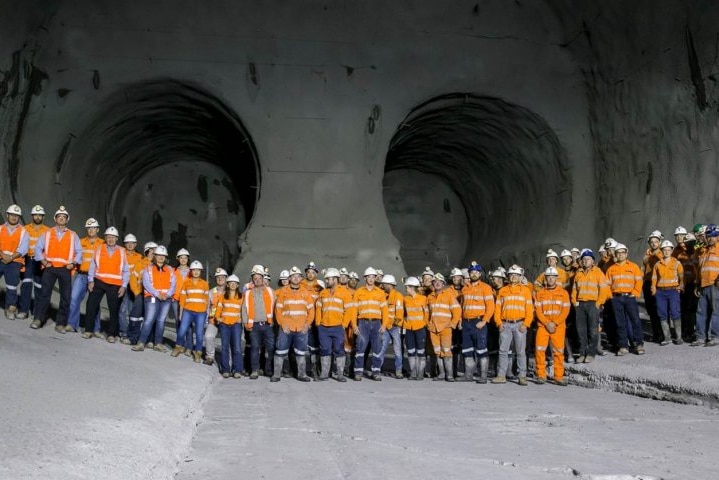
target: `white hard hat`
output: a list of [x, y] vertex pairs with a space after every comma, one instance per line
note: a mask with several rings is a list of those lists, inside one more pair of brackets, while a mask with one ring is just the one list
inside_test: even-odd
[[203, 269], [203, 265], [202, 264], [200, 261], [194, 260], [196, 261], [192, 261], [189, 268], [192, 269], [196, 269], [201, 270]]
[[331, 268], [327, 268], [324, 274], [325, 279], [334, 277], [335, 278], [339, 278], [340, 274], [340, 272], [338, 269], [330, 267]]
[[124, 238], [123, 243], [127, 243], [131, 242], [136, 243], [137, 241], [137, 239], [135, 235], [131, 234], [127, 234]]
[[544, 271], [545, 276], [558, 276], [558, 271], [556, 267], [549, 267]]
[[347, 268], [345, 267], [343, 267], [339, 269], [339, 274], [342, 275], [349, 275], [349, 272]]
[[176, 258], [178, 258], [183, 255], [188, 256], [189, 258], [190, 254], [189, 251], [187, 249], [183, 248], [177, 251]]
[[160, 245], [156, 247], [154, 253], [156, 255], [167, 256], [168, 254], [167, 248], [165, 246], [161, 245]]
[[462, 276], [466, 279], [470, 278], [469, 273], [469, 269], [467, 268], [463, 268], [462, 270], [461, 268]]
[[289, 271], [289, 275], [291, 276], [297, 274], [302, 275], [302, 271], [296, 266], [293, 266]]
[[507, 270], [507, 274], [515, 274], [522, 275], [525, 273], [524, 272], [523, 268], [515, 264], [514, 264]]
[[605, 244], [603, 244], [598, 248], [598, 252], [601, 253], [605, 252], [608, 250], [605, 248]]
[[688, 233], [685, 227], [681, 226], [679, 226], [675, 229], [674, 234], [674, 235], [678, 235], [682, 234], [686, 235]]
[[377, 269], [376, 272], [377, 270], [377, 275], [380, 276], [384, 276], [383, 270], [381, 269]]
[[285, 280], [289, 278], [289, 271], [287, 270], [282, 270], [279, 275], [279, 279], [281, 280]]
[[689, 242], [690, 241], [696, 241], [696, 236], [691, 232], [689, 232], [686, 234], [685, 241]]
[[433, 278], [433, 281], [440, 281], [444, 283], [446, 283], [445, 277], [440, 273], [436, 273]]
[[221, 276], [228, 276], [227, 271], [222, 268], [218, 267], [215, 272], [214, 276], [216, 277]]
[[382, 281], [383, 284], [388, 284], [396, 286], [397, 284], [396, 280], [394, 276], [390, 274], [388, 274], [383, 276]]
[[11, 214], [18, 215], [18, 216], [22, 215], [22, 211], [20, 207], [16, 204], [12, 204], [7, 208], [6, 213]]
[[580, 253], [580, 249], [576, 247], [574, 247], [571, 249], [571, 253]]
[[505, 279], [507, 278], [504, 270], [502, 269], [498, 269], [493, 271], [492, 271], [490, 275], [492, 277], [497, 277]]
[[674, 246], [672, 242], [668, 240], [665, 240], [661, 242], [660, 247], [661, 249], [668, 248], [674, 248]]
[[147, 252], [148, 250], [157, 248], [158, 245], [154, 242], [150, 241], [150, 242], [145, 243], [143, 247], [143, 252]]
[[107, 228], [104, 233], [105, 236], [110, 235], [117, 237], [119, 237], [119, 232], [116, 227], [112, 226], [111, 226]]
[[628, 251], [628, 249], [625, 244], [617, 243], [615, 249], [615, 251], [624, 250], [624, 251]]
[[658, 230], [654, 230], [648, 235], [647, 239], [656, 238], [660, 240], [664, 238], [663, 237], [662, 233]]
[[571, 251], [570, 251], [566, 249], [563, 249], [560, 255], [561, 257], [565, 257], [566, 256], [571, 257], [572, 255]]
[[559, 259], [559, 255], [552, 249], [548, 249], [546, 256], [546, 258], [554, 257], [558, 259]]
[[420, 287], [420, 283], [418, 278], [416, 277], [410, 276], [405, 280], [404, 285], [407, 286]]
[[450, 277], [459, 276], [463, 276], [462, 270], [456, 267], [452, 269], [450, 273]]
[[250, 275], [252, 275], [251, 276], [256, 274], [263, 275], [265, 274], [265, 268], [261, 265], [257, 264], [252, 267]]
[[317, 285], [318, 285], [323, 289], [327, 288], [326, 287], [326, 285], [324, 281], [319, 279], [317, 281]]
[[90, 228], [94, 227], [99, 228], [100, 224], [99, 223], [96, 219], [91, 217], [92, 218], [88, 218], [85, 223], [85, 228]]
[[59, 206], [54, 215], [54, 219], [55, 218], [59, 215], [65, 215], [69, 222], [70, 217], [69, 213], [66, 209], [65, 206]]
[[359, 276], [357, 272], [352, 271], [352, 272], [349, 273], [349, 277], [352, 279], [354, 279], [358, 280], [359, 278]]
[[240, 280], [238, 276], [233, 274], [227, 278], [227, 282], [234, 282], [239, 284], [240, 282]]
[[363, 276], [375, 275], [375, 276], [379, 273], [373, 267], [369, 267], [365, 269]]
[[426, 266], [424, 270], [421, 275], [421, 276], [430, 275], [428, 276], [432, 276], [436, 275], [434, 273], [429, 266]]
[[35, 205], [31, 210], [31, 215], [45, 215], [45, 211], [43, 207], [40, 205]]

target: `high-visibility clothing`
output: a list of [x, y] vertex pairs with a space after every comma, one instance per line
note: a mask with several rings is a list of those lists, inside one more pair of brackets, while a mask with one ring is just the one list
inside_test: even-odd
[[448, 358], [452, 356], [452, 331], [450, 328], [446, 328], [438, 331], [429, 330], [429, 338], [436, 356], [439, 358]]
[[356, 290], [353, 297], [353, 310], [351, 318], [353, 328], [357, 328], [357, 320], [361, 319], [380, 320], [384, 326], [390, 325], [388, 310], [385, 292], [376, 286], [370, 291], [365, 285]]
[[490, 286], [481, 280], [475, 283], [471, 283], [463, 287], [461, 299], [462, 311], [462, 318], [469, 319], [482, 318], [485, 322], [489, 322], [493, 315], [495, 307], [494, 295]]
[[526, 327], [530, 327], [534, 314], [532, 295], [530, 289], [523, 285], [514, 285], [510, 284], [503, 287], [499, 290], [495, 304], [494, 319], [495, 324], [499, 327], [504, 321], [511, 322], [522, 321]]
[[[558, 277], [557, 280], [557, 285], [567, 289], [569, 282], [569, 277], [566, 271], [560, 267], [561, 268], [557, 268]], [[545, 275], [542, 271], [537, 277], [534, 283], [535, 291], [545, 288]]]
[[430, 332], [438, 332], [450, 328], [456, 328], [461, 320], [462, 310], [456, 298], [456, 293], [452, 292], [450, 288], [446, 288], [436, 293], [432, 293], [427, 297], [429, 316], [427, 325]]
[[305, 288], [300, 287], [296, 288], [289, 287], [276, 302], [275, 311], [275, 316], [281, 328], [296, 332], [303, 330], [312, 324], [314, 320], [315, 312], [314, 301], [309, 291]]
[[313, 294], [316, 294], [317, 291], [318, 279], [317, 279], [310, 281], [305, 278], [303, 278], [300, 282], [300, 286], [305, 288]]
[[131, 251], [126, 250], [126, 256], [127, 260], [130, 270], [132, 270], [136, 264], [142, 260], [144, 258], [143, 255], [135, 251], [129, 252]]
[[564, 354], [566, 330], [566, 324], [561, 324], [551, 335], [544, 326], [538, 326], [535, 339], [535, 361], [537, 373], [537, 377], [544, 379], [547, 377], [546, 364], [546, 351], [547, 345], [551, 343], [553, 359], [554, 379], [560, 382], [564, 376]]
[[112, 285], [126, 287], [129, 279], [129, 269], [125, 249], [120, 246], [109, 247], [103, 243], [96, 249], [89, 271], [88, 281], [92, 281], [98, 279], [105, 283]]
[[660, 249], [653, 251], [651, 249], [647, 249], [644, 256], [643, 261], [644, 274], [643, 279], [650, 282], [654, 265], [662, 258], [662, 253]]
[[6, 223], [0, 226], [0, 250], [7, 255], [15, 255], [16, 253], [20, 255], [18, 258], [13, 259], [13, 262], [19, 263], [24, 266], [25, 262], [25, 256], [28, 252], [29, 244], [29, 236], [26, 230], [19, 224], [13, 227]]
[[144, 297], [159, 297], [160, 294], [164, 294], [171, 298], [176, 290], [176, 279], [173, 268], [167, 264], [160, 268], [154, 263], [145, 268], [143, 275]]
[[348, 289], [336, 285], [334, 292], [329, 288], [325, 289], [319, 294], [319, 298], [316, 303], [315, 321], [315, 325], [327, 327], [341, 326], [345, 328], [349, 326], [351, 322], [352, 306], [352, 298]]
[[129, 288], [136, 296], [141, 294], [143, 289], [142, 280], [144, 270], [150, 265], [151, 261], [149, 258], [142, 256], [134, 265], [130, 272]]
[[557, 286], [554, 289], [544, 288], [536, 292], [535, 299], [535, 311], [539, 325], [545, 326], [551, 322], [557, 325], [564, 325], [570, 310], [570, 300], [569, 295], [564, 288]]
[[235, 294], [238, 296], [231, 298], [225, 298], [224, 294], [221, 296], [216, 310], [215, 317], [217, 323], [221, 323], [227, 325], [233, 325], [241, 321], [242, 296], [238, 289]]
[[64, 267], [70, 264], [79, 263], [82, 258], [82, 247], [78, 235], [72, 230], [65, 228], [61, 229], [56, 227], [48, 230], [43, 237], [41, 237], [36, 245], [35, 260], [40, 261], [44, 259], [53, 267]]
[[403, 323], [403, 327], [408, 330], [416, 331], [425, 328], [427, 324], [429, 316], [427, 297], [418, 293], [413, 296], [409, 295], [405, 295], [404, 299], [405, 319]]
[[274, 315], [274, 311], [276, 299], [275, 293], [273, 289], [267, 286], [261, 287], [254, 287], [245, 293], [243, 301], [243, 310], [247, 316], [247, 323], [250, 327], [257, 319], [256, 318], [255, 292], [258, 288], [262, 288], [262, 309], [264, 312], [264, 317], [261, 321], [272, 324]]
[[719, 274], [719, 242], [711, 247], [707, 247], [703, 253], [699, 258], [699, 279], [701, 288], [713, 285]]
[[652, 274], [652, 288], [684, 288], [684, 276], [683, 267], [680, 261], [672, 256], [667, 259], [663, 259], [655, 264]]
[[217, 307], [220, 301], [224, 294], [225, 287], [220, 288], [219, 286], [214, 286], [210, 292], [210, 306], [208, 320], [211, 323], [215, 323]]
[[696, 282], [698, 264], [695, 256], [687, 250], [686, 246], [680, 244], [673, 250], [672, 256], [678, 259], [682, 265], [684, 274], [684, 285], [689, 285]]
[[404, 310], [403, 295], [399, 293], [396, 289], [393, 289], [387, 296], [388, 320], [389, 322], [386, 328], [391, 328], [395, 326], [401, 326], [404, 319]]
[[209, 296], [209, 286], [208, 282], [201, 278], [188, 278], [181, 284], [179, 302], [181, 308], [188, 311], [200, 313], [206, 313], [208, 309], [210, 297]]
[[37, 243], [38, 239], [48, 231], [51, 228], [43, 224], [37, 225], [33, 223], [23, 226], [28, 234], [29, 243], [28, 244], [28, 250], [27, 255], [32, 257], [34, 254], [34, 250]]
[[601, 306], [609, 296], [609, 286], [606, 277], [597, 266], [592, 266], [587, 272], [581, 269], [576, 272], [571, 297], [572, 303], [575, 304], [580, 301], [594, 301], [597, 307]]
[[565, 272], [567, 280], [565, 285], [563, 285], [565, 289], [569, 292], [572, 290], [575, 276], [577, 270], [573, 264], [568, 267], [563, 267], [563, 271]]
[[189, 267], [182, 269], [178, 266], [178, 267], [174, 269], [175, 274], [176, 278], [176, 283], [177, 287], [173, 295], [173, 299], [178, 302], [180, 297], [181, 292], [181, 288], [180, 288], [188, 277], [190, 272]]
[[643, 276], [642, 272], [637, 264], [626, 259], [623, 263], [615, 263], [610, 266], [605, 275], [608, 282], [611, 293], [616, 294], [630, 294], [638, 298], [642, 294]]
[[103, 245], [105, 242], [101, 238], [97, 237], [92, 238], [88, 237], [84, 237], [80, 239], [82, 251], [82, 258], [81, 263], [79, 269], [80, 272], [87, 273], [89, 270], [92, 259], [98, 246]]

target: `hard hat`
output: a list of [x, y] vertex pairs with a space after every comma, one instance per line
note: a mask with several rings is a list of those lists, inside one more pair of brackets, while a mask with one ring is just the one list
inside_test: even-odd
[[580, 253], [580, 259], [586, 257], [591, 257], [592, 259], [596, 259], [595, 256], [595, 255], [591, 249], [584, 248]]
[[598, 248], [598, 252], [601, 253], [607, 252], [607, 249], [606, 249], [604, 244], [603, 244]]
[[397, 284], [395, 277], [392, 275], [388, 274], [383, 276], [382, 281], [383, 284], [388, 284], [396, 286]]
[[143, 251], [145, 254], [148, 250], [157, 248], [158, 245], [154, 242], [151, 241], [146, 243], [145, 244], [143, 247]]
[[700, 225], [700, 226], [697, 232], [695, 233], [698, 235], [705, 235], [707, 230], [707, 225]]
[[312, 261], [306, 266], [305, 271], [309, 270], [313, 270], [318, 273], [319, 273], [318, 266], [317, 268], [316, 264]]
[[266, 269], [264, 274], [263, 277], [266, 280], [271, 280], [271, 274], [270, 274], [268, 269]]
[[293, 266], [289, 271], [289, 275], [291, 276], [296, 274], [301, 275], [302, 275], [302, 271], [296, 266]]
[[326, 285], [324, 281], [319, 279], [316, 282], [317, 285], [321, 287], [321, 289], [325, 289], [326, 287]]
[[216, 277], [221, 276], [226, 276], [228, 275], [226, 271], [222, 268], [218, 267], [215, 272], [214, 276]]
[[570, 251], [566, 249], [563, 249], [560, 255], [562, 257], [571, 257], [572, 255], [571, 251]]
[[546, 258], [554, 257], [558, 259], [559, 259], [559, 255], [552, 249], [549, 249], [546, 255]]
[[342, 275], [349, 275], [349, 272], [347, 268], [345, 267], [343, 267], [339, 269], [339, 274]]
[[338, 269], [330, 267], [331, 268], [327, 268], [324, 274], [324, 279], [331, 278], [339, 278], [340, 274], [340, 272]]
[[196, 260], [194, 261], [192, 261], [189, 268], [192, 270], [193, 269], [203, 270], [203, 266], [201, 262]]
[[446, 283], [445, 277], [440, 273], [436, 273], [433, 278], [433, 281], [439, 281], [445, 283]]
[[227, 282], [234, 282], [239, 284], [240, 282], [240, 280], [238, 276], [234, 274], [232, 274], [227, 278]]
[[703, 226], [704, 228], [704, 224], [698, 223], [694, 225], [693, 229], [693, 233], [697, 234], [698, 233], [699, 233], [702, 228]]
[[468, 268], [465, 268], [461, 269], [461, 270], [463, 278], [468, 279], [469, 277], [469, 272]]
[[652, 238], [656, 238], [660, 240], [664, 238], [663, 237], [662, 233], [658, 230], [654, 230], [648, 235], [647, 240], [651, 239]]
[[581, 252], [577, 247], [573, 247], [570, 252], [573, 254], [574, 253], [581, 253]]
[[685, 235], [688, 233], [685, 227], [681, 226], [679, 226], [675, 229], [674, 234], [675, 235], [679, 235], [683, 234]]
[[519, 266], [515, 264], [514, 264], [507, 270], [507, 274], [515, 274], [522, 275], [524, 274], [524, 270]]
[[22, 211], [20, 207], [16, 204], [12, 204], [7, 208], [6, 213], [20, 216], [22, 215]]
[[190, 255], [189, 251], [187, 249], [183, 248], [177, 251], [176, 258], [180, 258], [179, 257], [184, 255], [189, 257]]
[[685, 241], [688, 242], [692, 241], [696, 241], [696, 236], [692, 233], [690, 232], [686, 234]]
[[429, 266], [426, 266], [424, 270], [421, 275], [421, 276], [430, 275], [428, 276], [433, 276], [435, 275], [433, 271], [431, 270]]
[[168, 254], [167, 248], [165, 246], [161, 245], [160, 245], [156, 247], [154, 253], [156, 255], [167, 256]]
[[252, 276], [256, 274], [263, 275], [265, 274], [265, 268], [261, 265], [257, 264], [252, 267], [250, 275]]
[[357, 272], [352, 271], [352, 272], [349, 273], [349, 278], [358, 280], [359, 278], [359, 276]]
[[375, 275], [375, 276], [377, 275], [377, 271], [372, 267], [369, 267], [365, 269], [363, 276]]
[[718, 237], [719, 235], [719, 226], [718, 228], [716, 224], [708, 224], [705, 228], [705, 235], [708, 237]]
[[117, 237], [119, 237], [119, 233], [116, 227], [112, 226], [111, 226], [107, 228], [104, 233], [105, 236], [110, 235]]
[[604, 242], [605, 247], [608, 248], [613, 248], [613, 244], [614, 246], [617, 242], [612, 237], [608, 237]]
[[450, 273], [450, 277], [459, 276], [463, 276], [461, 269], [455, 267], [455, 268], [452, 269]]
[[379, 269], [375, 270], [377, 271], [377, 275], [380, 276], [384, 276], [383, 270]]
[[68, 212], [64, 206], [59, 206], [54, 215], [54, 219], [55, 218], [59, 215], [65, 215], [69, 222], [70, 217]]
[[40, 205], [35, 205], [31, 210], [31, 215], [45, 215], [45, 211], [43, 207]]
[[127, 243], [131, 242], [136, 243], [137, 241], [137, 239], [135, 235], [131, 234], [127, 234], [124, 238], [123, 243]]
[[90, 228], [94, 227], [99, 228], [100, 224], [99, 223], [96, 219], [91, 217], [92, 218], [88, 218], [85, 223], [85, 228]]
[[405, 286], [420, 287], [420, 283], [418, 278], [416, 277], [410, 276], [405, 280], [404, 284]]
[[626, 245], [619, 243], [617, 243], [615, 248], [615, 252], [617, 252], [621, 250], [628, 251], [628, 249]]
[[493, 271], [492, 271], [490, 275], [492, 277], [496, 277], [506, 279], [506, 275], [504, 271], [502, 269], [498, 269]]
[[665, 240], [661, 242], [660, 247], [661, 249], [668, 248], [674, 248], [674, 246], [672, 242], [668, 240]]
[[469, 272], [475, 271], [480, 272], [482, 272], [482, 266], [475, 261], [472, 261], [468, 269]]
[[279, 279], [281, 280], [285, 280], [289, 278], [289, 271], [287, 270], [282, 270], [279, 275]]
[[544, 271], [545, 276], [558, 276], [558, 270], [555, 268], [557, 267], [549, 267]]

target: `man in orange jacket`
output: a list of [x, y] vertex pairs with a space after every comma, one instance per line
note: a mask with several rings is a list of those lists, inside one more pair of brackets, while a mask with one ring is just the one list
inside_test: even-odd
[[346, 382], [344, 371], [346, 357], [344, 347], [344, 331], [349, 326], [352, 307], [352, 296], [347, 289], [338, 283], [341, 273], [335, 268], [328, 268], [324, 275], [326, 287], [320, 294], [316, 304], [315, 324], [318, 328], [320, 350], [321, 370], [318, 381], [326, 381], [329, 377], [332, 357], [334, 353], [336, 366], [336, 379], [340, 382]]
[[401, 327], [403, 323], [404, 315], [404, 307], [403, 296], [396, 289], [396, 278], [392, 275], [384, 275], [380, 287], [387, 293], [387, 299], [388, 313], [391, 325], [382, 335], [382, 347], [380, 351], [380, 365], [383, 365], [386, 352], [388, 349], [390, 341], [392, 342], [394, 355], [394, 374], [395, 378], [400, 379], [404, 378], [403, 373], [403, 359], [401, 333]]
[[699, 287], [696, 294], [699, 298], [696, 316], [696, 339], [690, 346], [715, 346], [719, 344], [715, 337], [719, 336], [719, 310], [716, 306], [719, 295], [719, 243], [719, 227], [714, 224], [710, 224], [705, 227], [706, 245], [699, 257]]
[[438, 373], [434, 380], [445, 380], [449, 382], [454, 382], [454, 378], [452, 362], [452, 332], [459, 324], [461, 320], [461, 307], [457, 299], [457, 294], [448, 288], [444, 276], [440, 273], [436, 273], [432, 285], [433, 292], [427, 297], [429, 314], [428, 327], [431, 342], [437, 359]]
[[[82, 248], [82, 260], [76, 271], [72, 281], [72, 289], [68, 317], [68, 327], [65, 331], [77, 331], [80, 323], [80, 313], [81, 305], [87, 294], [88, 273], [93, 256], [97, 247], [105, 242], [98, 235], [100, 224], [95, 218], [88, 218], [85, 224], [87, 232], [87, 236], [80, 239], [80, 243]], [[100, 333], [100, 311], [93, 323], [93, 327], [90, 333], [93, 333], [100, 337], [104, 336]]]
[[0, 226], [0, 254], [3, 258], [0, 262], [0, 277], [5, 277], [6, 289], [6, 303], [5, 308], [6, 318], [14, 320], [17, 310], [17, 287], [20, 282], [21, 270], [25, 264], [25, 259], [29, 246], [29, 236], [27, 232], [19, 222], [22, 211], [18, 205], [10, 205], [7, 210], [7, 222]]
[[618, 349], [616, 354], [621, 357], [627, 353], [630, 340], [635, 352], [642, 355], [644, 351], [643, 342], [643, 332], [639, 314], [637, 301], [642, 291], [642, 273], [638, 265], [631, 261], [627, 260], [628, 248], [623, 244], [617, 243], [615, 249], [615, 262], [607, 269], [606, 276], [611, 294], [611, 305], [614, 315], [617, 337], [616, 341]]
[[351, 321], [356, 337], [356, 347], [354, 381], [361, 381], [363, 373], [365, 352], [369, 346], [372, 350], [371, 379], [377, 381], [381, 381], [381, 367], [379, 354], [381, 347], [381, 335], [391, 326], [389, 316], [385, 292], [375, 285], [378, 271], [369, 266], [364, 272], [365, 285], [357, 289], [354, 294]]
[[469, 269], [470, 283], [463, 287], [461, 296], [462, 314], [462, 352], [465, 363], [465, 374], [461, 381], [474, 381], [473, 376], [479, 362], [480, 377], [477, 383], [486, 383], [489, 362], [488, 349], [488, 326], [493, 316], [495, 307], [494, 295], [490, 286], [481, 280], [482, 268], [477, 262], [472, 262]]
[[[128, 335], [129, 323], [129, 318], [135, 298], [134, 294], [128, 283], [128, 287], [125, 292], [120, 305], [119, 320], [119, 328], [120, 342], [126, 344]], [[136, 265], [143, 259], [143, 255], [136, 251], [137, 245], [137, 239], [132, 233], [125, 235], [123, 240], [123, 244], [125, 248], [127, 261], [130, 274], [134, 271]]]
[[599, 310], [609, 296], [608, 284], [605, 276], [595, 264], [595, 255], [590, 249], [584, 249], [580, 254], [581, 269], [576, 272], [571, 297], [576, 313], [576, 326], [580, 344], [578, 357], [575, 363], [591, 363], [597, 355], [599, 336]]
[[254, 265], [251, 270], [252, 288], [248, 289], [244, 294], [241, 314], [244, 327], [249, 332], [250, 340], [250, 379], [257, 379], [259, 375], [260, 357], [260, 350], [264, 345], [265, 357], [263, 372], [265, 376], [271, 377], [273, 366], [275, 344], [274, 323], [274, 312], [276, 297], [274, 290], [270, 287], [265, 285], [263, 273], [265, 269], [262, 265]]
[[661, 324], [659, 319], [655, 297], [651, 293], [651, 277], [654, 266], [662, 257], [660, 246], [661, 242], [664, 238], [660, 231], [654, 229], [647, 238], [648, 246], [643, 259], [644, 274], [643, 281], [643, 292], [647, 314], [649, 315], [652, 329], [652, 339], [658, 343], [661, 341], [662, 335]]
[[41, 288], [42, 269], [40, 263], [34, 260], [34, 250], [38, 239], [46, 233], [50, 228], [43, 223], [45, 212], [44, 208], [36, 204], [31, 211], [32, 222], [25, 225], [24, 227], [28, 234], [29, 238], [28, 252], [25, 258], [25, 271], [22, 279], [20, 296], [18, 319], [24, 319], [28, 317], [30, 311], [31, 299], [33, 296], [36, 305], [40, 296]]
[[558, 284], [558, 268], [551, 266], [544, 271], [544, 287], [535, 293], [535, 310], [537, 318], [537, 331], [535, 345], [535, 354], [537, 373], [537, 384], [544, 384], [547, 378], [546, 359], [546, 348], [551, 342], [554, 370], [554, 381], [559, 385], [568, 385], [564, 375], [564, 350], [566, 321], [570, 307], [570, 298], [566, 290]]

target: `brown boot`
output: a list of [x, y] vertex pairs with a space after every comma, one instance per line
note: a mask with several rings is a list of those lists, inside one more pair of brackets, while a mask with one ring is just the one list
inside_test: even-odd
[[192, 352], [195, 364], [196, 363], [201, 363], [202, 359], [202, 352], [200, 351], [196, 351]]
[[177, 346], [173, 347], [171, 354], [172, 357], [177, 357], [183, 352], [184, 348], [180, 346]]

